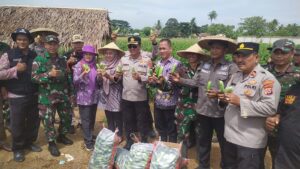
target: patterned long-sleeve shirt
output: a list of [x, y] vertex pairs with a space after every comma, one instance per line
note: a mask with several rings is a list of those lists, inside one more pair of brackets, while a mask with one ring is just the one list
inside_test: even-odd
[[[67, 73], [66, 68], [67, 68], [66, 63], [66, 58], [61, 56], [51, 57], [46, 51], [45, 56], [37, 56], [34, 60], [32, 67], [32, 81], [39, 84], [39, 104], [48, 105], [49, 105], [60, 102], [69, 102], [69, 97], [71, 93], [70, 89], [71, 79], [70, 75]], [[56, 70], [60, 70], [60, 76], [56, 77], [51, 77], [50, 78], [49, 73], [52, 69], [54, 65]]]
[[[104, 109], [110, 111], [114, 112], [118, 112], [120, 111], [120, 107], [122, 95], [122, 88], [123, 88], [122, 84], [122, 80], [117, 80], [119, 81], [110, 81], [109, 86], [109, 93], [106, 95], [104, 91], [102, 94], [106, 97], [106, 104], [104, 105]], [[117, 68], [112, 68], [107, 70], [110, 75], [114, 74], [116, 69]], [[103, 83], [103, 79], [100, 79], [102, 83]]]
[[180, 90], [178, 86], [172, 84], [169, 80], [170, 73], [172, 73], [172, 70], [175, 65], [175, 71], [177, 71], [182, 65], [179, 61], [172, 57], [170, 57], [170, 58], [164, 61], [160, 60], [157, 64], [156, 69], [159, 67], [163, 67], [162, 77], [163, 76], [165, 80], [165, 81], [162, 86], [157, 86], [157, 92], [155, 98], [155, 105], [157, 108], [166, 109], [175, 108], [177, 103]]

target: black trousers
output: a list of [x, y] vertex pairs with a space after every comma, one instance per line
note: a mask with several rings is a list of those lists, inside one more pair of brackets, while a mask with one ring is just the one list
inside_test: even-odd
[[122, 113], [120, 112], [116, 112], [105, 110], [105, 113], [108, 125], [108, 129], [113, 130], [111, 131], [115, 131], [117, 127], [119, 131], [117, 132], [118, 136], [122, 137], [123, 133], [123, 126]]
[[15, 151], [22, 150], [26, 146], [31, 144], [36, 140], [38, 136], [38, 132], [40, 124], [38, 105], [38, 96], [36, 95], [30, 95], [32, 96], [28, 96], [19, 98], [11, 98], [9, 99], [9, 103], [11, 111], [11, 119], [12, 141], [12, 150]]
[[226, 167], [222, 168], [224, 169], [263, 169], [264, 167], [264, 148], [250, 148], [237, 145], [232, 143], [226, 142], [224, 146], [224, 151], [226, 155], [226, 158], [224, 158], [224, 164]]
[[135, 102], [124, 100], [122, 98], [121, 107], [123, 117], [123, 121], [125, 126], [125, 130], [126, 140], [128, 144], [132, 144], [133, 142], [130, 137], [131, 132], [132, 133], [139, 132], [141, 136], [142, 140], [142, 142], [146, 142], [148, 133], [153, 130], [152, 123], [153, 123], [153, 119], [151, 114], [149, 105], [147, 100], [145, 101], [135, 101]]
[[264, 153], [265, 155], [268, 148], [271, 155], [272, 163], [272, 169], [275, 169], [275, 161], [277, 153], [279, 146], [279, 141], [278, 136], [273, 136], [269, 135], [268, 138], [267, 146], [266, 147], [264, 151]]
[[96, 115], [97, 109], [97, 104], [93, 104], [95, 105], [79, 105], [79, 110], [82, 126], [82, 128], [84, 136], [84, 141], [87, 147], [89, 147], [93, 145], [93, 140], [92, 135], [93, 137], [93, 132], [95, 124]]
[[220, 146], [221, 156], [221, 167], [223, 167], [223, 160], [226, 155], [225, 153], [224, 155], [224, 142], [226, 141], [224, 137], [224, 119], [223, 117], [219, 118], [215, 118], [209, 117], [202, 115], [198, 115], [196, 121], [197, 144], [197, 149], [199, 164], [199, 169], [209, 169], [210, 167], [210, 158], [211, 144], [213, 133], [213, 131], [215, 131], [217, 135], [218, 141]]
[[162, 109], [155, 107], [154, 112], [155, 122], [155, 126], [161, 138], [161, 141], [167, 141], [176, 143], [177, 141], [177, 128], [175, 122], [176, 119], [174, 113], [175, 115], [175, 108], [173, 109]]

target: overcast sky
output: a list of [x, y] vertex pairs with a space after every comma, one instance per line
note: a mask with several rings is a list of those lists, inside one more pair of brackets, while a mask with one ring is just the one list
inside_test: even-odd
[[300, 0], [151, 0], [153, 1], [147, 0], [1, 0], [0, 5], [22, 5], [31, 6], [54, 7], [65, 7], [88, 8], [102, 8], [106, 9], [110, 12], [109, 15], [111, 19], [119, 19], [128, 21], [132, 28], [142, 28], [146, 26], [153, 26], [160, 19], [163, 25], [170, 18], [175, 18], [180, 22], [188, 22], [195, 16], [198, 26], [211, 23], [208, 17], [208, 13], [213, 10], [217, 11], [218, 16], [214, 23], [222, 23], [230, 25], [238, 25], [242, 18], [254, 16], [262, 16], [269, 21], [276, 18], [281, 24], [295, 23], [300, 25]]

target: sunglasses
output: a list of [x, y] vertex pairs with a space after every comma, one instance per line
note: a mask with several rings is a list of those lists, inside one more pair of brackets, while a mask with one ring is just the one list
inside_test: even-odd
[[135, 45], [131, 45], [133, 44], [127, 46], [129, 47], [127, 48], [131, 49], [131, 48], [135, 49], [139, 46]]

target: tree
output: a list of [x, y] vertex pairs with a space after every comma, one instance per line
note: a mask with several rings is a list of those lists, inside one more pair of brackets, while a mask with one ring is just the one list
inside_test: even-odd
[[273, 36], [271, 35], [275, 35], [273, 34], [278, 30], [279, 22], [275, 19], [274, 18], [271, 22], [267, 23], [267, 29], [268, 35]]
[[178, 37], [179, 33], [179, 24], [176, 18], [172, 18], [168, 19], [166, 23], [164, 28], [163, 29], [161, 33], [162, 36], [167, 38]]
[[266, 20], [262, 17], [258, 16], [252, 16], [254, 17], [250, 17], [242, 19], [244, 21], [238, 24], [240, 25], [239, 30], [243, 35], [251, 36], [255, 36], [260, 37], [266, 35], [267, 31], [267, 24]]
[[211, 11], [208, 15], [209, 18], [212, 24], [212, 20], [215, 20], [217, 18], [217, 14], [216, 11], [212, 10], [214, 11]]
[[300, 26], [299, 26], [296, 24], [288, 24], [287, 26], [281, 25], [280, 25], [278, 29], [274, 34], [276, 36], [300, 36]]
[[160, 33], [162, 28], [160, 20], [158, 20], [155, 26], [155, 28], [158, 34]]
[[152, 27], [144, 27], [141, 31], [141, 36], [147, 37], [150, 36], [151, 28]]
[[231, 25], [217, 24], [213, 24], [209, 25], [207, 29], [207, 33], [211, 34], [212, 35], [223, 34], [230, 38], [236, 39], [238, 35], [237, 34], [234, 29], [235, 29], [235, 26]]
[[198, 28], [200, 34], [201, 33], [207, 33], [208, 29], [208, 25], [206, 24], [207, 25], [203, 25]]
[[127, 35], [131, 30], [131, 28], [128, 22], [123, 20], [111, 20], [111, 25], [113, 30], [114, 30], [119, 28], [120, 30], [119, 29], [119, 34]]
[[198, 27], [196, 23], [196, 18], [192, 18], [190, 22], [190, 26], [191, 34], [195, 34], [199, 33], [199, 31]]
[[179, 29], [180, 33], [179, 36], [182, 37], [187, 37], [191, 35], [191, 30], [190, 23], [188, 22], [180, 22], [179, 25]]

